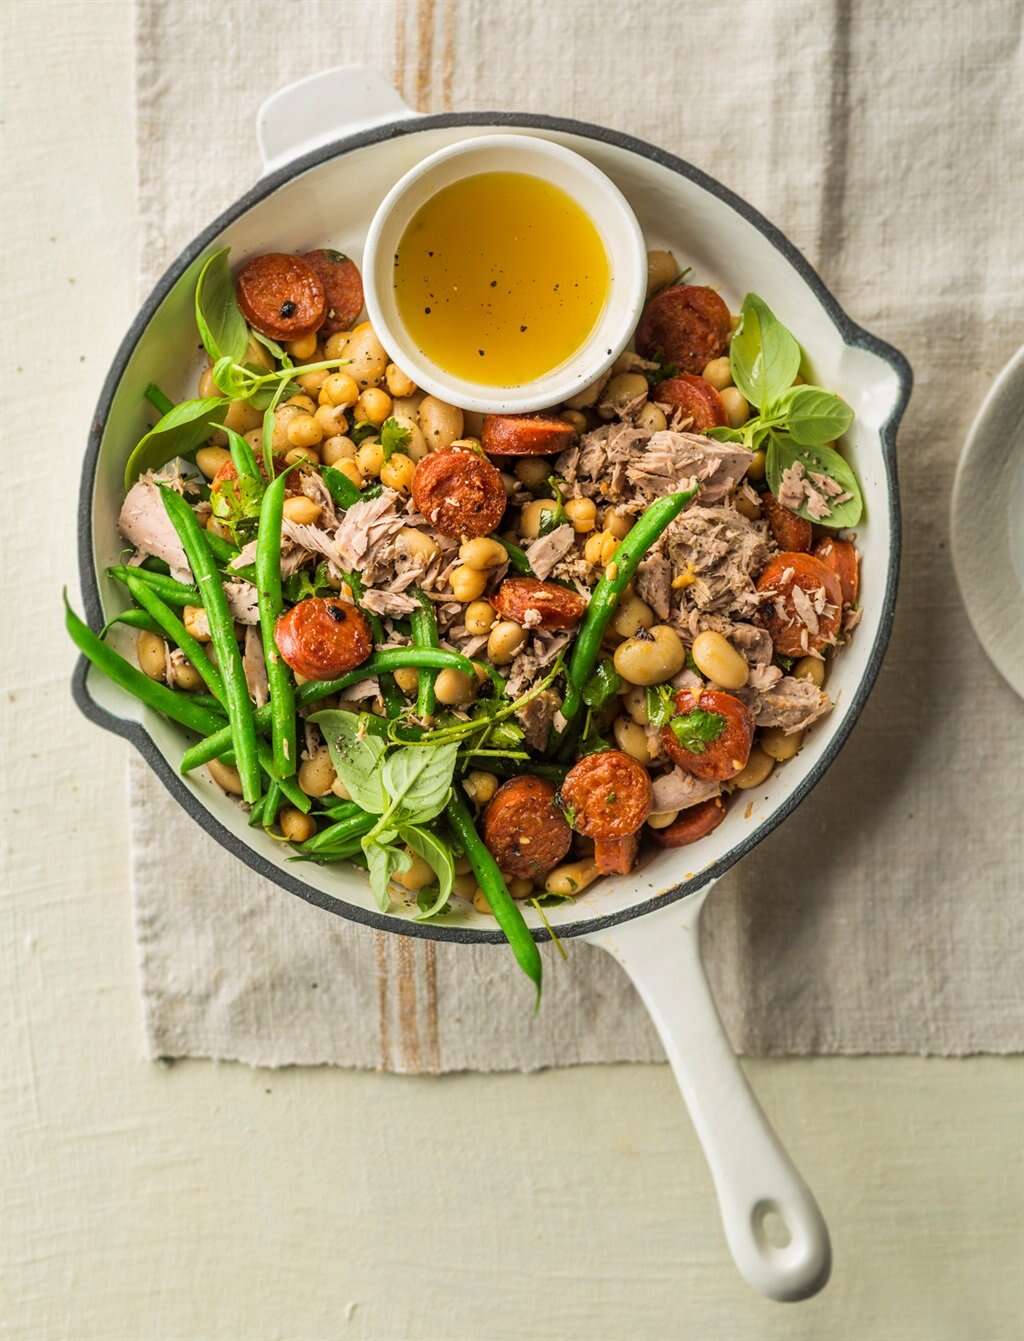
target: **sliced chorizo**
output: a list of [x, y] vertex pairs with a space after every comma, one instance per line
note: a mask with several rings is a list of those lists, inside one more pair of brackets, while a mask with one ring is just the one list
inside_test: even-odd
[[428, 454], [417, 465], [412, 487], [412, 495], [416, 508], [443, 535], [455, 538], [485, 536], [496, 528], [505, 512], [507, 498], [500, 471], [476, 451], [448, 448]]
[[635, 863], [639, 848], [639, 834], [635, 833], [618, 839], [598, 838], [594, 840], [594, 862], [600, 875], [619, 874], [624, 875], [630, 873]]
[[340, 331], [347, 331], [355, 322], [362, 310], [364, 302], [363, 287], [360, 272], [354, 261], [334, 249], [318, 249], [302, 255], [302, 259], [307, 262], [317, 275], [324, 288], [326, 299], [326, 314], [320, 330], [322, 336], [329, 336]]
[[649, 775], [642, 765], [620, 750], [608, 749], [583, 757], [571, 768], [560, 788], [559, 798], [567, 819], [577, 832], [595, 839], [621, 839], [638, 832], [651, 811], [652, 787]]
[[715, 797], [683, 810], [673, 823], [661, 829], [651, 831], [651, 837], [663, 848], [676, 848], [691, 844], [713, 832], [725, 818], [726, 809], [723, 797]]
[[330, 680], [358, 667], [368, 658], [372, 650], [371, 633], [365, 616], [353, 605], [335, 598], [309, 597], [297, 603], [279, 617], [275, 627], [275, 641], [283, 659], [296, 673], [313, 680]]
[[807, 553], [787, 551], [775, 556], [764, 569], [757, 582], [757, 590], [767, 598], [760, 617], [772, 637], [776, 652], [786, 656], [799, 657], [811, 651], [821, 651], [835, 642], [840, 629], [843, 598], [842, 585], [835, 571], [819, 558]]
[[[740, 773], [748, 762], [754, 734], [754, 720], [751, 711], [738, 697], [721, 690], [704, 689], [696, 700], [689, 689], [680, 689], [675, 696], [675, 712], [672, 719], [662, 729], [662, 741], [668, 754], [686, 772], [704, 781], [725, 781]], [[699, 712], [704, 715], [696, 722], [686, 724], [685, 719]], [[712, 720], [708, 721], [706, 715], [712, 715]]]
[[492, 604], [500, 617], [531, 628], [539, 627], [551, 630], [570, 629], [578, 623], [586, 608], [586, 602], [578, 593], [555, 583], [529, 577], [515, 577], [504, 580], [492, 600]]
[[692, 419], [694, 429], [701, 431], [727, 424], [726, 414], [720, 397], [716, 389], [703, 378], [692, 374], [683, 374], [677, 377], [667, 379], [654, 388], [651, 398], [660, 404], [667, 404], [677, 408]]
[[575, 430], [569, 423], [551, 415], [486, 415], [480, 437], [485, 453], [503, 456], [555, 455], [571, 445], [576, 435]]
[[324, 321], [327, 310], [327, 300], [323, 283], [311, 265], [301, 257], [282, 253], [267, 253], [248, 262], [237, 275], [236, 286], [239, 305], [247, 321], [259, 332], [277, 341], [293, 341], [317, 331]]
[[697, 374], [712, 360], [721, 356], [726, 350], [731, 329], [731, 316], [727, 306], [717, 292], [705, 286], [677, 285], [661, 291], [647, 302], [636, 332], [636, 343], [639, 354], [647, 358], [659, 358], [686, 373]]
[[839, 579], [844, 605], [856, 606], [859, 596], [859, 553], [852, 542], [826, 536], [813, 549], [813, 555], [834, 572]]
[[514, 778], [502, 785], [495, 793], [484, 812], [482, 830], [485, 844], [503, 873], [510, 877], [541, 879], [565, 857], [571, 844], [571, 831], [556, 802], [556, 789], [550, 781], [528, 775]]
[[813, 535], [811, 523], [780, 503], [772, 494], [767, 492], [761, 496], [762, 508], [773, 537], [781, 550], [793, 552], [806, 552], [811, 550]]

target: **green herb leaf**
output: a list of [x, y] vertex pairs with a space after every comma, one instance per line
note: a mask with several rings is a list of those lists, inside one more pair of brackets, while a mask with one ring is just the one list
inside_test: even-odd
[[689, 752], [696, 754], [704, 753], [708, 745], [718, 739], [725, 729], [725, 717], [718, 713], [706, 711], [700, 708], [696, 708], [687, 714], [673, 717], [668, 724], [680, 745]]
[[362, 444], [365, 441], [377, 435], [378, 431], [376, 427], [372, 424], [364, 422], [359, 422], [351, 429], [348, 436], [357, 446]]
[[385, 815], [390, 815], [396, 824], [409, 825], [423, 824], [435, 818], [445, 808], [452, 783], [458, 746], [455, 742], [426, 749], [400, 749], [391, 754], [385, 763], [381, 776], [382, 790], [389, 801]]
[[362, 845], [368, 868], [370, 885], [381, 911], [387, 911], [391, 902], [389, 887], [390, 880], [396, 873], [408, 869], [411, 864], [411, 857], [402, 849], [387, 843], [364, 839]]
[[832, 443], [849, 429], [854, 417], [851, 407], [839, 397], [814, 386], [802, 385], [790, 389], [774, 408], [777, 413], [785, 416], [785, 429], [796, 444], [807, 446], [819, 446]]
[[382, 815], [388, 807], [389, 798], [384, 785], [381, 764], [387, 747], [380, 738], [370, 733], [362, 724], [362, 716], [341, 710], [325, 710], [311, 716], [310, 720], [318, 725], [327, 743], [332, 763], [337, 773], [353, 800], [367, 813]]
[[383, 422], [380, 432], [380, 439], [384, 461], [388, 461], [394, 452], [403, 452], [411, 437], [411, 429], [403, 425], [393, 417], [389, 417]]
[[801, 357], [799, 345], [787, 328], [777, 319], [764, 301], [756, 294], [748, 293], [743, 302], [740, 325], [733, 335], [730, 348], [730, 362], [734, 382], [747, 400], [764, 411], [770, 409], [791, 385], [799, 370]]
[[645, 694], [645, 706], [650, 725], [657, 727], [662, 727], [668, 723], [675, 711], [674, 692], [668, 685], [661, 684], [647, 687]]
[[141, 473], [158, 469], [176, 457], [186, 455], [206, 441], [211, 435], [213, 425], [222, 424], [228, 410], [228, 401], [217, 396], [180, 402], [165, 414], [150, 431], [142, 437], [130, 455], [125, 467], [124, 480], [125, 490], [129, 489]]
[[782, 434], [772, 433], [766, 459], [766, 476], [771, 492], [777, 497], [782, 486], [782, 475], [798, 460], [808, 475], [817, 474], [826, 476], [852, 496], [840, 504], [826, 497], [831, 510], [826, 517], [816, 517], [803, 505], [798, 510], [798, 515], [820, 526], [836, 529], [844, 529], [859, 524], [863, 511], [863, 497], [855, 474], [843, 457], [834, 449], [824, 446], [801, 446]]
[[282, 590], [287, 601], [294, 604], [306, 598], [324, 595], [336, 595], [336, 591], [328, 579], [327, 566], [326, 561], [322, 561], [316, 565], [312, 578], [307, 569], [298, 570], [283, 581]]
[[402, 825], [399, 829], [399, 836], [415, 853], [428, 863], [438, 877], [437, 893], [432, 902], [424, 909], [421, 904], [418, 921], [437, 915], [444, 907], [452, 892], [454, 880], [454, 859], [450, 848], [444, 841], [427, 829], [414, 825]]
[[601, 708], [618, 693], [623, 681], [616, 671], [611, 658], [604, 658], [598, 665], [582, 689], [582, 697], [585, 704], [594, 708]]
[[249, 330], [236, 301], [234, 282], [228, 261], [229, 248], [224, 247], [211, 254], [201, 269], [195, 291], [195, 310], [196, 322], [204, 347], [214, 363], [225, 356], [241, 363], [248, 346]]
[[335, 503], [340, 507], [344, 509], [351, 507], [362, 499], [363, 495], [356, 485], [337, 469], [330, 466], [323, 466], [321, 470], [321, 476]]
[[659, 363], [655, 369], [645, 370], [643, 374], [648, 382], [650, 388], [654, 388], [664, 381], [677, 377], [681, 371], [676, 363]]

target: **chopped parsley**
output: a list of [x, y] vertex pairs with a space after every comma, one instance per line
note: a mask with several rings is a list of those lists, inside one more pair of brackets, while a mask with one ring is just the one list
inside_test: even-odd
[[384, 421], [380, 431], [380, 439], [384, 461], [388, 461], [394, 452], [403, 452], [411, 437], [411, 429], [401, 424], [394, 417], [389, 417]]
[[725, 729], [725, 718], [719, 713], [706, 711], [698, 707], [686, 714], [673, 717], [669, 723], [670, 728], [678, 743], [690, 753], [699, 754], [704, 753], [708, 745], [718, 739]]
[[662, 727], [669, 723], [675, 710], [674, 693], [670, 686], [663, 684], [647, 687], [645, 691], [645, 708], [650, 725], [657, 727]]

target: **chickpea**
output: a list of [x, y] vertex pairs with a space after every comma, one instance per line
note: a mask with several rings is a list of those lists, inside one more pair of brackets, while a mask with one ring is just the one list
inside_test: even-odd
[[761, 516], [761, 508], [760, 504], [744, 494], [737, 493], [734, 499], [734, 506], [739, 513], [750, 520], [758, 520]]
[[661, 431], [667, 428], [667, 420], [664, 412], [655, 404], [648, 402], [641, 409], [636, 418], [637, 427], [641, 428], [651, 433]]
[[354, 329], [346, 346], [345, 355], [350, 361], [346, 372], [358, 383], [360, 389], [378, 385], [383, 378], [389, 360], [384, 348], [370, 324], [366, 321]]
[[643, 687], [631, 686], [623, 696], [622, 701], [626, 711], [633, 722], [642, 727], [649, 725], [650, 719], [647, 709], [646, 692]]
[[646, 399], [649, 390], [647, 380], [642, 374], [634, 372], [622, 372], [613, 376], [605, 388], [598, 405], [598, 412], [601, 417], [609, 420], [619, 415], [628, 407], [642, 398]]
[[446, 706], [467, 706], [475, 700], [478, 688], [478, 682], [475, 675], [470, 675], [457, 669], [445, 668], [438, 672], [434, 686], [437, 702]]
[[286, 498], [283, 503], [282, 512], [283, 516], [294, 523], [302, 525], [313, 525], [318, 521], [321, 515], [322, 508], [320, 504], [302, 495]]
[[230, 452], [226, 449], [221, 447], [212, 447], [206, 446], [198, 450], [195, 457], [196, 465], [206, 478], [211, 480], [220, 468], [231, 460]]
[[618, 717], [614, 723], [613, 734], [618, 747], [626, 754], [645, 766], [652, 761], [645, 729], [627, 717]]
[[817, 657], [811, 656], [804, 656], [797, 661], [792, 672], [795, 678], [808, 680], [815, 684], [819, 689], [823, 686], [826, 676], [826, 667], [824, 661]]
[[217, 758], [207, 762], [207, 770], [212, 779], [221, 789], [230, 794], [239, 796], [243, 794], [241, 779], [237, 769], [225, 764]]
[[748, 682], [749, 668], [745, 657], [733, 647], [723, 635], [715, 631], [705, 630], [695, 637], [692, 648], [692, 657], [699, 671], [709, 680], [723, 689], [732, 690], [741, 688]]
[[605, 372], [593, 382], [565, 401], [566, 408], [574, 410], [581, 410], [593, 407], [597, 402], [610, 378], [610, 372]]
[[354, 409], [354, 417], [357, 422], [367, 422], [379, 427], [390, 415], [392, 408], [392, 401], [390, 395], [376, 387], [371, 387], [363, 391], [356, 403]]
[[304, 843], [316, 833], [316, 823], [311, 817], [296, 808], [288, 806], [283, 808], [279, 814], [278, 823], [282, 836], [293, 843]]
[[269, 371], [275, 366], [273, 358], [268, 349], [260, 342], [253, 337], [249, 339], [242, 361], [246, 365], [254, 368], [259, 371]]
[[335, 796], [343, 800], [352, 800], [351, 795], [344, 783], [340, 778], [336, 777], [331, 787], [331, 793]]
[[799, 751], [803, 742], [803, 731], [786, 734], [781, 728], [773, 727], [762, 730], [760, 741], [760, 745], [763, 752], [777, 762], [784, 762], [794, 757]]
[[499, 621], [491, 629], [487, 645], [487, 656], [493, 665], [498, 666], [509, 664], [525, 643], [527, 635], [525, 629], [512, 621]]
[[739, 390], [734, 387], [726, 387], [719, 395], [726, 418], [730, 427], [737, 428], [743, 425], [750, 417], [750, 406]]
[[611, 622], [611, 629], [622, 638], [632, 638], [642, 629], [649, 629], [655, 624], [655, 616], [653, 610], [641, 598], [631, 591], [626, 591], [620, 600]]
[[205, 610], [202, 606], [185, 605], [182, 614], [182, 621], [186, 629], [198, 642], [210, 642], [211, 636], [208, 621]]
[[669, 827], [678, 817], [680, 812], [676, 810], [652, 813], [648, 816], [647, 823], [649, 827], [656, 830]]
[[464, 418], [461, 410], [433, 396], [427, 395], [420, 404], [418, 416], [419, 425], [430, 451], [446, 448], [455, 440], [462, 437], [464, 429]]
[[385, 372], [385, 383], [390, 394], [394, 397], [408, 397], [414, 394], [417, 389], [415, 382], [395, 364], [392, 362], [387, 365]]
[[287, 343], [286, 349], [289, 354], [294, 359], [304, 362], [311, 360], [317, 351], [317, 337], [315, 331]]
[[321, 431], [322, 437], [327, 438], [345, 433], [349, 426], [349, 421], [343, 407], [330, 404], [320, 404], [312, 409], [313, 416]]
[[398, 547], [409, 560], [420, 563], [425, 567], [438, 555], [439, 549], [436, 541], [422, 531], [411, 527], [404, 527], [397, 533], [396, 542]]
[[470, 800], [481, 807], [489, 803], [498, 788], [498, 778], [490, 772], [472, 770], [468, 773], [463, 781], [463, 787]]
[[383, 484], [399, 492], [407, 493], [411, 490], [415, 474], [415, 464], [408, 456], [401, 452], [395, 452], [384, 464], [381, 469], [380, 478]]
[[327, 438], [322, 444], [320, 453], [323, 463], [330, 466], [336, 466], [344, 459], [354, 460], [357, 453], [356, 445], [349, 437], [342, 435], [336, 435]]
[[347, 371], [340, 371], [329, 374], [319, 393], [319, 404], [347, 408], [356, 404], [360, 395], [360, 390], [353, 375]]
[[494, 622], [496, 612], [487, 600], [477, 600], [467, 605], [464, 617], [464, 622], [468, 633], [474, 636], [481, 636], [489, 632]]
[[414, 894], [434, 882], [435, 876], [432, 868], [423, 858], [406, 847], [405, 852], [411, 857], [411, 862], [407, 869], [395, 873], [392, 878], [395, 884]]
[[585, 498], [575, 498], [567, 501], [564, 506], [565, 513], [568, 520], [577, 534], [586, 534], [594, 530], [596, 525], [597, 509], [593, 500]]
[[671, 284], [673, 280], [677, 278], [680, 272], [679, 266], [672, 252], [668, 250], [654, 249], [647, 252], [647, 293], [648, 297]]
[[356, 460], [364, 476], [379, 477], [384, 463], [383, 448], [380, 442], [374, 439], [367, 439], [362, 442], [357, 450]]
[[764, 480], [766, 455], [764, 450], [759, 449], [752, 454], [747, 470], [747, 477], [752, 480], [757, 481]]
[[570, 409], [562, 412], [559, 417], [565, 422], [571, 425], [578, 435], [585, 433], [588, 425], [586, 416], [579, 410]]
[[297, 394], [288, 398], [284, 403], [297, 406], [310, 414], [314, 414], [317, 408], [317, 404], [310, 396], [303, 394]]
[[456, 874], [453, 883], [453, 892], [457, 896], [471, 901], [477, 888], [475, 874], [469, 873]]
[[597, 878], [598, 872], [595, 861], [588, 859], [567, 863], [552, 870], [548, 875], [545, 882], [545, 892], [566, 897], [578, 895]]
[[172, 663], [170, 673], [170, 679], [173, 687], [188, 692], [195, 692], [203, 689], [205, 684], [197, 669], [188, 662], [181, 662], [176, 664]]
[[339, 359], [345, 357], [348, 344], [351, 337], [351, 332], [345, 331], [339, 331], [329, 336], [324, 345], [324, 357], [330, 360]]
[[540, 534], [541, 528], [545, 523], [546, 519], [554, 514], [557, 508], [555, 500], [550, 498], [531, 500], [523, 506], [520, 513], [519, 530], [521, 536], [526, 539], [536, 539]]
[[703, 368], [702, 377], [720, 392], [731, 386], [733, 382], [730, 361], [727, 355], [712, 360]]
[[464, 542], [460, 548], [459, 555], [463, 563], [474, 569], [485, 571], [503, 564], [506, 560], [506, 553], [502, 545], [491, 539], [483, 537], [477, 537]]
[[534, 892], [534, 885], [532, 880], [523, 877], [509, 879], [507, 887], [512, 898], [516, 900], [524, 900], [531, 897]]
[[211, 514], [207, 520], [205, 528], [208, 531], [219, 536], [223, 539], [232, 540], [232, 534], [228, 527], [220, 522], [216, 517]]
[[454, 599], [460, 602], [470, 602], [479, 599], [482, 595], [487, 583], [487, 576], [486, 572], [462, 564], [453, 569], [449, 579]]
[[305, 393], [313, 397], [318, 397], [324, 385], [331, 374], [326, 368], [301, 375], [297, 380], [299, 385]]
[[629, 514], [614, 508], [609, 508], [605, 510], [602, 523], [604, 531], [616, 539], [623, 539], [632, 528], [633, 520]]
[[199, 398], [206, 398], [219, 397], [222, 393], [213, 380], [212, 367], [207, 365], [200, 374], [197, 390]]
[[262, 427], [248, 431], [243, 435], [248, 444], [252, 447], [255, 452], [262, 454]]
[[309, 796], [320, 797], [329, 793], [336, 778], [336, 774], [327, 749], [323, 747], [316, 751], [308, 758], [300, 761], [297, 777], [299, 788]]
[[473, 895], [473, 907], [480, 913], [493, 915], [493, 912], [486, 896], [478, 886]]
[[751, 750], [746, 766], [732, 778], [732, 782], [737, 788], [746, 790], [757, 787], [764, 783], [773, 771], [776, 761], [761, 748], [756, 745]]
[[516, 462], [513, 473], [518, 481], [528, 489], [533, 490], [545, 488], [553, 470], [551, 462], [545, 458], [539, 457], [523, 457]]
[[587, 562], [596, 565], [607, 565], [613, 559], [618, 547], [619, 541], [610, 531], [596, 532], [589, 537], [584, 547], [584, 557]]
[[617, 647], [613, 656], [613, 664], [619, 675], [630, 684], [646, 686], [664, 682], [681, 670], [685, 662], [685, 649], [677, 633], [667, 625], [658, 625], [626, 640]]
[[315, 465], [320, 463], [320, 457], [318, 451], [313, 447], [295, 447], [285, 453], [284, 460], [287, 465]]
[[472, 873], [472, 863], [466, 855], [462, 854], [454, 859], [454, 870], [457, 875], [464, 875]]
[[409, 696], [417, 693], [419, 678], [418, 673], [414, 668], [406, 667], [394, 670], [394, 680], [403, 693]]
[[[224, 423], [225, 427], [241, 434], [248, 432], [262, 425], [262, 413], [243, 400], [234, 400], [229, 404]], [[223, 436], [226, 442], [226, 433]]]
[[418, 423], [419, 408], [426, 393], [418, 391], [409, 397], [393, 397], [393, 415], [400, 418], [404, 418]]
[[307, 413], [294, 416], [287, 424], [285, 431], [288, 442], [292, 447], [317, 447], [324, 438], [324, 429], [312, 414]]

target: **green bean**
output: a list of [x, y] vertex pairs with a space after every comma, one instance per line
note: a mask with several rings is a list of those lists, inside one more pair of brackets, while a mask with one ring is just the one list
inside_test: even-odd
[[149, 613], [142, 609], [133, 608], [125, 611], [109, 620], [102, 629], [99, 636], [104, 639], [111, 628], [116, 624], [121, 623], [137, 629], [155, 632], [160, 632], [160, 627]]
[[174, 408], [174, 404], [166, 394], [155, 383], [151, 383], [145, 389], [144, 396], [159, 412], [162, 416], [168, 413]]
[[301, 789], [293, 778], [285, 778], [278, 776], [270, 747], [262, 740], [257, 740], [257, 755], [261, 767], [272, 783], [276, 784], [284, 797], [295, 807], [307, 814], [312, 804], [311, 800]]
[[201, 603], [198, 588], [181, 583], [170, 577], [138, 567], [123, 565], [108, 566], [107, 574], [124, 584], [127, 577], [139, 578], [155, 591], [166, 603], [174, 606], [197, 605]]
[[166, 575], [170, 574], [170, 568], [166, 561], [153, 555], [147, 555], [137, 567], [153, 572]]
[[518, 575], [533, 576], [533, 570], [527, 555], [524, 550], [514, 543], [505, 539], [498, 534], [494, 537], [505, 550], [511, 567]]
[[197, 518], [188, 503], [177, 493], [161, 485], [160, 490], [166, 511], [181, 541], [200, 591], [224, 685], [226, 703], [244, 799], [251, 804], [261, 793], [260, 774], [256, 751], [256, 736], [253, 713], [231, 615], [215, 562]]
[[298, 749], [294, 686], [290, 669], [281, 656], [275, 640], [276, 623], [283, 610], [281, 578], [281, 532], [283, 501], [288, 476], [286, 472], [277, 477], [264, 492], [260, 511], [256, 558], [257, 591], [260, 626], [270, 696], [272, 745], [274, 761], [281, 778], [295, 774]]
[[[399, 648], [378, 653], [360, 667], [331, 681], [307, 681], [296, 691], [299, 704], [306, 706], [338, 693], [356, 683], [384, 672], [407, 667], [419, 668], [425, 666], [437, 669], [451, 668], [472, 674], [472, 663], [461, 654], [442, 649]], [[186, 751], [181, 762], [181, 772], [186, 773], [214, 758], [219, 758], [232, 747], [232, 738], [228, 728], [216, 731]], [[264, 732], [271, 724], [270, 704], [254, 711], [254, 720], [258, 729]], [[369, 715], [368, 722], [377, 720]]]
[[624, 589], [632, 579], [640, 561], [669, 525], [698, 492], [695, 488], [670, 494], [659, 499], [646, 509], [620, 544], [612, 561], [594, 590], [579, 630], [568, 666], [566, 691], [561, 711], [568, 724], [574, 719], [582, 706], [582, 691], [600, 654], [602, 640]]
[[262, 816], [262, 827], [271, 828], [276, 821], [283, 794], [280, 784], [272, 781], [263, 799]]
[[263, 814], [267, 800], [269, 799], [276, 785], [272, 781], [267, 792], [251, 807], [248, 822], [250, 827], [257, 827], [261, 826]]
[[225, 426], [221, 430], [227, 435], [231, 458], [239, 478], [247, 477], [262, 487], [263, 479], [258, 468], [254, 454], [250, 445], [238, 432]]
[[[411, 635], [414, 647], [423, 648], [437, 648], [439, 644], [439, 636], [436, 618], [432, 603], [426, 595], [418, 587], [412, 593], [420, 606], [410, 614]], [[436, 708], [436, 699], [434, 691], [434, 681], [436, 677], [426, 669], [420, 669], [418, 679], [416, 711], [418, 718], [431, 718]]]
[[448, 820], [470, 863], [479, 887], [484, 894], [520, 966], [536, 987], [539, 1005], [542, 980], [542, 964], [538, 948], [531, 935], [519, 908], [509, 893], [503, 877], [493, 857], [478, 834], [458, 783], [452, 790], [446, 811]]
[[192, 695], [176, 692], [146, 675], [99, 638], [72, 610], [65, 595], [65, 623], [72, 640], [86, 658], [116, 684], [148, 706], [193, 731], [206, 736], [219, 731], [223, 723], [221, 716], [194, 702]]
[[162, 601], [158, 595], [143, 582], [136, 578], [128, 577], [125, 582], [132, 596], [151, 616], [157, 623], [162, 631], [175, 642], [201, 677], [212, 695], [224, 705], [225, 691], [223, 679], [218, 669], [214, 667], [202, 646], [189, 632], [170, 607]]
[[204, 534], [208, 545], [219, 565], [229, 564], [232, 559], [236, 557], [239, 552], [239, 548], [230, 541], [213, 531], [206, 530]]
[[313, 855], [343, 843], [359, 840], [372, 829], [377, 821], [377, 817], [361, 811], [359, 813], [330, 825], [302, 844], [299, 849], [305, 854]]

